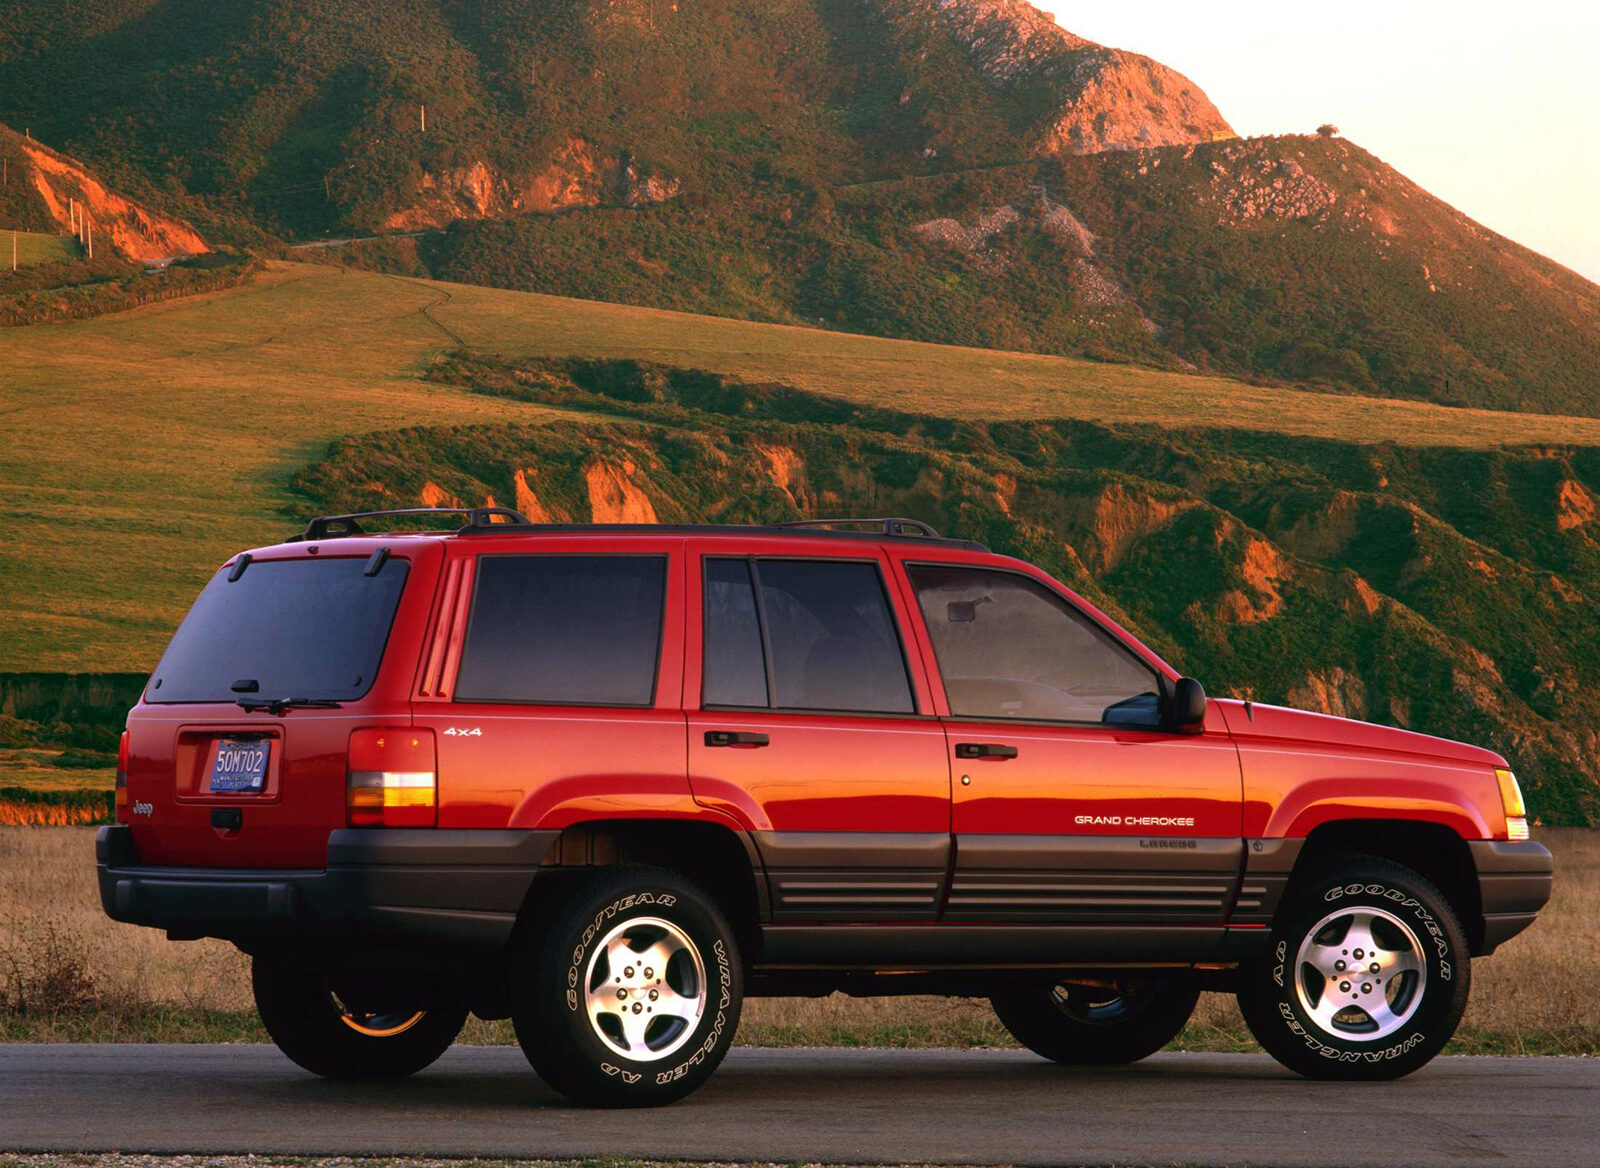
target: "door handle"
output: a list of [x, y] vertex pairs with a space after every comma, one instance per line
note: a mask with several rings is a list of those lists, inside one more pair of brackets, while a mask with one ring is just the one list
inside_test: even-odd
[[766, 733], [711, 730], [705, 732], [704, 740], [707, 747], [732, 747], [755, 748], [769, 746], [770, 738]]
[[961, 742], [955, 745], [956, 757], [962, 759], [1009, 759], [1018, 757], [1018, 748], [1009, 744]]

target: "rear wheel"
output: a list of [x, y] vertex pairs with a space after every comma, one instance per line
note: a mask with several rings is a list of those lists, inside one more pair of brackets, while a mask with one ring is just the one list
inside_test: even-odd
[[254, 959], [251, 979], [258, 1011], [271, 1038], [287, 1057], [310, 1072], [333, 1079], [389, 1079], [407, 1077], [433, 1063], [453, 1042], [466, 1021], [466, 1006], [430, 1003], [413, 989], [388, 991], [368, 986], [340, 985], [321, 972]]
[[1463, 930], [1447, 898], [1430, 882], [1412, 870], [1371, 856], [1345, 855], [1300, 884], [1274, 923], [1270, 960], [1243, 969], [1238, 1004], [1259, 1044], [1284, 1065], [1308, 1077], [1331, 1079], [1393, 1079], [1409, 1073], [1432, 1059], [1452, 1036], [1466, 1006], [1470, 985], [1470, 957]]
[[517, 943], [512, 968], [513, 1019], [519, 1041], [534, 1070], [551, 1086], [575, 1102], [589, 1106], [634, 1107], [669, 1103], [691, 1092], [711, 1075], [733, 1042], [742, 1000], [742, 968], [734, 933], [714, 900], [696, 885], [673, 872], [654, 868], [600, 869], [573, 882], [540, 919], [530, 921]]
[[1190, 1018], [1198, 999], [1199, 987], [1188, 978], [1124, 978], [1098, 985], [1063, 983], [1019, 987], [990, 998], [1001, 1024], [1026, 1048], [1062, 1064], [1125, 1064], [1144, 1058], [1171, 1042]]

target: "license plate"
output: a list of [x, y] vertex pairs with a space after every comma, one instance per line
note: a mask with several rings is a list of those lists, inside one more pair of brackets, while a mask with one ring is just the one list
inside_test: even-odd
[[260, 738], [227, 738], [219, 740], [213, 761], [209, 788], [212, 793], [259, 793], [264, 789], [269, 750], [269, 740]]

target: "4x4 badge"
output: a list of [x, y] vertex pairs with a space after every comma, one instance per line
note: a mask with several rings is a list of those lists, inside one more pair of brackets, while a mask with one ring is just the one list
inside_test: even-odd
[[451, 727], [443, 731], [444, 736], [460, 737], [465, 736], [481, 737], [483, 733], [481, 728], [476, 727], [472, 728], [461, 728]]

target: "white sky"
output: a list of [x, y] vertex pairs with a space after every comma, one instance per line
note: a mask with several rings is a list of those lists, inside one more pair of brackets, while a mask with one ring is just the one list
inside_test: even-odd
[[1379, 156], [1425, 188], [1487, 226], [1600, 282], [1600, 0], [1529, 0], [1492, 4], [1477, 0], [1354, 0], [1327, 6], [1280, 0], [1232, 0], [1208, 4], [1197, 0], [1031, 0], [1056, 15], [1060, 26], [1102, 43], [1148, 55], [1194, 79], [1241, 135], [1311, 131], [1322, 122], [1333, 121], [1345, 137]]

